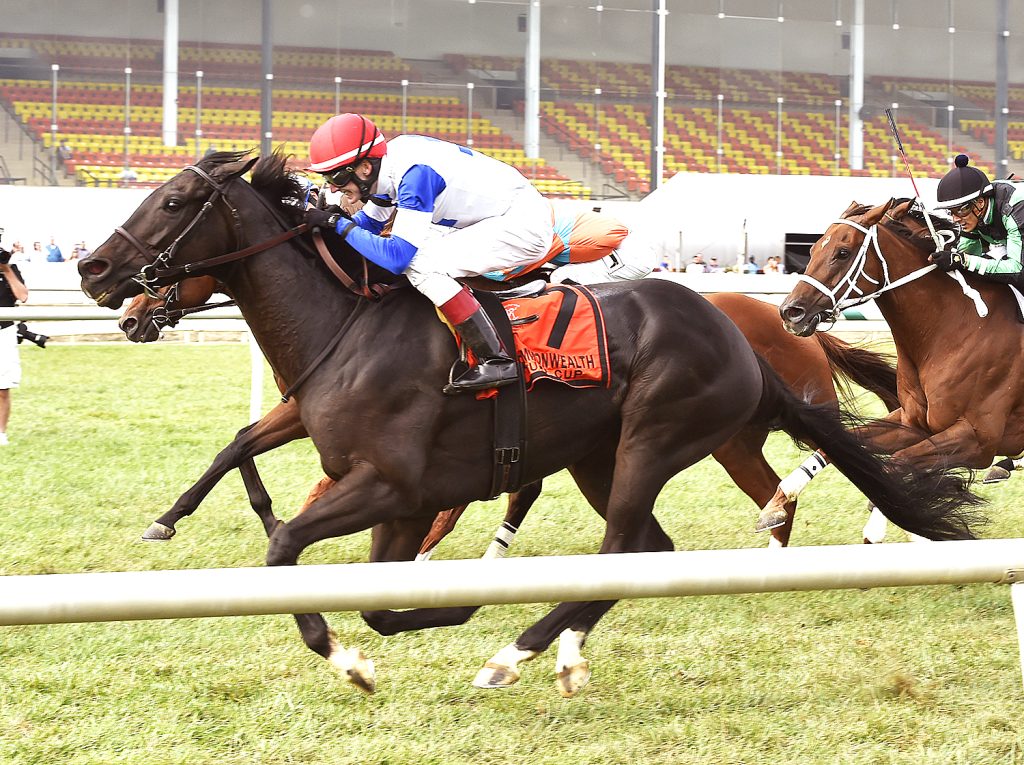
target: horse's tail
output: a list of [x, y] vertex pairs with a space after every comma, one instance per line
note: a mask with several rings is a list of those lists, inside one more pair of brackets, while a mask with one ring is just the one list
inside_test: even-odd
[[826, 333], [819, 332], [814, 335], [826, 356], [831, 369], [834, 382], [850, 398], [849, 382], [851, 381], [880, 398], [888, 411], [892, 411], [900, 407], [897, 392], [895, 360], [893, 356], [872, 351], [865, 348], [852, 345]]
[[800, 400], [788, 388], [766, 361], [758, 356], [764, 381], [762, 399], [756, 418], [774, 429], [782, 429], [798, 442], [815, 445], [826, 453], [831, 462], [892, 522], [907, 531], [934, 540], [970, 539], [976, 537], [971, 527], [985, 520], [974, 508], [983, 501], [970, 490], [969, 480], [962, 475], [937, 468], [923, 469], [881, 454], [849, 427], [859, 423], [852, 415], [836, 409], [833, 404], [813, 405]]

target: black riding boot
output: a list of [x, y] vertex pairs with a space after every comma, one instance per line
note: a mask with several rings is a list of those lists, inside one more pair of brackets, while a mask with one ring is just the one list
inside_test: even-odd
[[514, 382], [517, 378], [516, 364], [508, 354], [490, 319], [482, 308], [478, 308], [466, 320], [454, 326], [462, 340], [476, 356], [478, 363], [444, 388], [444, 393], [449, 395], [467, 391], [495, 388]]

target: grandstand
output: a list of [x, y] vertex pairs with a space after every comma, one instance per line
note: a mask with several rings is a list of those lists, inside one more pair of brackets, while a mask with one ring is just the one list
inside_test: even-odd
[[[406, 61], [390, 51], [283, 46], [274, 49], [273, 141], [302, 165], [311, 131], [338, 108], [360, 112], [374, 119], [388, 137], [407, 131], [467, 144], [517, 167], [547, 196], [589, 199], [600, 184], [602, 193], [638, 199], [650, 191], [650, 66], [635, 63], [549, 58], [542, 59], [540, 117], [545, 139], [540, 158], [527, 158], [521, 128], [523, 59], [511, 56], [447, 53], [432, 62]], [[161, 41], [11, 33], [0, 35], [0, 49], [22, 51], [36, 70], [0, 80], [0, 104], [46, 157], [62, 144], [71, 156], [63, 162], [64, 182], [87, 186], [154, 186], [208, 149], [245, 150], [259, 146], [260, 134], [259, 46], [184, 41], [179, 48], [179, 70], [203, 72], [204, 82], [183, 77], [178, 89], [178, 145], [165, 147], [162, 136]], [[666, 71], [664, 176], [682, 172], [889, 177], [900, 172], [884, 116], [878, 107], [864, 119], [864, 169], [850, 170], [847, 161], [848, 119], [841, 78], [825, 73], [672, 65]], [[979, 158], [978, 165], [989, 174], [995, 127], [987, 110], [994, 98], [992, 84], [875, 76], [866, 82], [872, 104], [901, 99], [900, 123], [915, 172], [936, 178], [947, 170], [951, 156], [962, 151]], [[447, 83], [463, 80], [486, 87], [496, 73], [513, 73], [512, 113], [492, 103], [474, 104]], [[927, 106], [929, 95], [942, 90], [959, 104], [955, 131], [936, 124]], [[1013, 159], [1024, 159], [1024, 121], [1010, 123], [1010, 150]], [[1010, 88], [1011, 112], [1024, 108], [1024, 85]], [[56, 100], [47, 70], [59, 66]], [[416, 95], [407, 93], [410, 80], [418, 83]], [[131, 81], [124, 74], [130, 61]]]

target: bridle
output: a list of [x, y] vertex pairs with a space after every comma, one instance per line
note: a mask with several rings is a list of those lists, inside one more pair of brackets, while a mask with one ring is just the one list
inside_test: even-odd
[[[254, 195], [284, 230], [270, 239], [245, 247], [241, 219], [237, 209], [231, 203], [227, 195], [228, 187], [255, 163], [253, 159], [242, 170], [233, 173], [223, 184], [197, 165], [186, 166], [183, 170], [195, 173], [211, 188], [211, 193], [191, 220], [163, 251], [157, 252], [156, 248], [142, 241], [122, 226], [115, 228], [115, 232], [127, 241], [148, 261], [132, 279], [139, 284], [147, 295], [154, 298], [162, 297], [155, 288], [174, 284], [188, 277], [208, 274], [219, 267], [271, 249], [310, 230], [306, 223], [291, 228], [264, 198], [253, 190]], [[234, 235], [234, 250], [196, 263], [174, 264], [173, 260], [181, 244], [219, 201], [225, 205], [232, 219]], [[379, 300], [390, 291], [391, 285], [370, 283], [367, 263], [363, 258], [363, 279], [359, 281], [349, 276], [326, 251], [320, 241], [316, 249], [331, 272], [353, 293], [374, 301]], [[314, 240], [319, 232], [314, 229]]]
[[[855, 221], [842, 217], [833, 223], [848, 225], [864, 234], [863, 242], [856, 255], [852, 259], [846, 272], [831, 289], [821, 282], [805, 274], [799, 275], [797, 281], [806, 283], [829, 298], [832, 304], [831, 309], [824, 313], [827, 321], [836, 321], [844, 310], [866, 303], [885, 293], [918, 279], [936, 269], [937, 265], [933, 263], [915, 270], [895, 280], [891, 280], [888, 264], [878, 243], [877, 223], [867, 227]], [[873, 249], [882, 267], [882, 277], [881, 281], [865, 273], [869, 249]], [[863, 279], [878, 288], [867, 293], [857, 285]]]

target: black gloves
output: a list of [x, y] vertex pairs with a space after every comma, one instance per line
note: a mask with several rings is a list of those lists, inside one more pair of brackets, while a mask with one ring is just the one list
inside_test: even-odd
[[332, 232], [336, 232], [337, 223], [342, 216], [340, 211], [324, 210], [314, 208], [310, 208], [305, 213], [304, 219], [306, 224], [311, 228], [319, 228], [328, 230]]
[[929, 259], [934, 263], [943, 271], [949, 271], [966, 268], [967, 262], [965, 254], [954, 250], [950, 247], [933, 252]]

